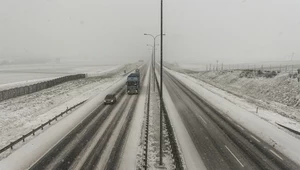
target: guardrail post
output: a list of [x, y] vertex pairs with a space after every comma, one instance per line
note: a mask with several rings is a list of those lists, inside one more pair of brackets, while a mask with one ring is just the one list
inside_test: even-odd
[[[6, 150], [10, 148], [13, 149], [13, 146], [17, 143], [18, 143], [22, 140], [24, 143], [27, 136], [33, 134], [31, 135], [35, 136], [35, 131], [40, 130], [38, 129], [42, 129], [43, 131], [44, 126], [48, 125], [47, 124], [51, 125], [51, 121], [53, 121], [51, 118], [49, 121], [44, 123], [45, 124], [41, 124], [41, 126], [35, 129], [34, 129], [30, 132], [25, 135], [21, 135], [23, 136], [21, 137], [15, 141], [11, 142], [9, 143], [11, 144], [6, 145], [4, 148], [0, 149], [0, 154]], [[1, 101], [3, 96], [6, 97], [3, 95], [7, 95], [6, 92], [6, 91], [0, 91], [0, 101]], [[67, 111], [68, 111], [67, 109], [64, 113], [63, 111], [61, 115], [54, 116], [56, 121], [59, 116], [64, 116], [62, 115]], [[86, 100], [72, 107], [73, 108], [74, 108], [80, 105], [81, 104], [83, 104]]]

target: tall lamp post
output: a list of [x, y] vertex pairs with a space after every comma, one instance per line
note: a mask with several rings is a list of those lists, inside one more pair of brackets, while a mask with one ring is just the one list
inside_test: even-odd
[[[152, 37], [154, 41], [153, 46], [154, 50], [152, 51], [154, 51], [153, 60], [153, 66], [155, 70], [155, 50], [156, 42], [156, 38], [160, 36], [161, 34], [155, 35], [157, 36], [151, 35], [153, 34], [144, 33], [144, 35], [151, 36]], [[166, 35], [164, 34], [162, 34], [162, 35]]]
[[[155, 46], [148, 44], [146, 45], [152, 47], [152, 62], [151, 60], [152, 66], [152, 70], [156, 69], [154, 67], [155, 65], [153, 59], [154, 59], [155, 51]], [[153, 84], [153, 89], [155, 92], [155, 79], [153, 75], [152, 78], [153, 76], [153, 80], [154, 86]]]
[[[149, 44], [146, 45], [152, 47], [153, 52], [152, 61], [152, 66], [154, 71], [155, 67], [155, 54], [156, 50], [155, 47], [156, 46], [160, 45], [159, 44], [155, 44], [155, 46], [154, 46]], [[154, 92], [155, 90], [155, 85], [154, 87]]]
[[[160, 51], [161, 55], [161, 60], [160, 67], [161, 65], [160, 76], [160, 82], [161, 86], [160, 91], [160, 154], [159, 165], [162, 166], [163, 164], [163, 153], [162, 149], [163, 145], [163, 118], [162, 114], [163, 108], [162, 109], [163, 105], [163, 36], [161, 36], [161, 43], [160, 41], [161, 47], [160, 45], [161, 49]], [[163, 0], [161, 0], [161, 22], [160, 35], [164, 35], [163, 32]]]

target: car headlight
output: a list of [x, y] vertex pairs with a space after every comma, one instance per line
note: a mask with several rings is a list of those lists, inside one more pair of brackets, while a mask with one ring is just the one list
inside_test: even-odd
[[111, 100], [112, 103], [114, 100]]

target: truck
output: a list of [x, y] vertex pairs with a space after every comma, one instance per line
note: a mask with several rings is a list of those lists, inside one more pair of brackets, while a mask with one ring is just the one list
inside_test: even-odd
[[134, 72], [136, 73], [132, 73], [128, 75], [126, 84], [127, 86], [127, 94], [138, 94], [140, 89], [140, 73], [138, 72]]

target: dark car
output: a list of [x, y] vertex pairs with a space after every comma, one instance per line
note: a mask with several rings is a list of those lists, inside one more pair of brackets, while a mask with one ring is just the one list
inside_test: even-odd
[[116, 103], [117, 99], [116, 101], [116, 95], [114, 94], [109, 94], [105, 97], [104, 102], [105, 106], [107, 104], [112, 104]]

